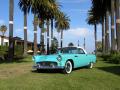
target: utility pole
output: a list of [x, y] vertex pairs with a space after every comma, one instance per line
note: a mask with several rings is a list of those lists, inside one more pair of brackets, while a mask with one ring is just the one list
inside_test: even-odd
[[84, 50], [86, 46], [85, 39], [84, 37], [84, 45], [83, 43]]
[[79, 39], [78, 41], [78, 48], [79, 46]]

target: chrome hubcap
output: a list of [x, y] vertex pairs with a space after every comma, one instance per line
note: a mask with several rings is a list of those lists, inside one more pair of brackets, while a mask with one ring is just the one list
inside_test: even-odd
[[66, 64], [65, 69], [67, 73], [70, 73], [72, 70], [72, 65], [70, 61], [69, 60]]

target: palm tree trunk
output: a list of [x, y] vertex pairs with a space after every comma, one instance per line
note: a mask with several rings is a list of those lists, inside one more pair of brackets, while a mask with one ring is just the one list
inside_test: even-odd
[[49, 55], [49, 20], [47, 20], [47, 55]]
[[37, 54], [37, 24], [35, 20], [35, 14], [34, 16], [34, 55]]
[[117, 39], [116, 37], [117, 43], [117, 51], [120, 52], [120, 0], [116, 0], [116, 35]]
[[27, 54], [27, 14], [24, 13], [24, 56], [28, 55]]
[[40, 39], [40, 43], [41, 47], [40, 48], [41, 54], [44, 54], [45, 51], [44, 46], [44, 29], [43, 31], [44, 27], [44, 20], [41, 20], [42, 23], [41, 28], [41, 32]]
[[94, 29], [96, 30], [94, 30], [95, 42], [95, 54], [97, 54], [97, 27], [95, 23], [94, 25]]
[[114, 12], [115, 8], [114, 3], [115, 5], [114, 0], [111, 0], [111, 51], [115, 51], [115, 31], [114, 18], [114, 14], [115, 16]]
[[14, 14], [13, 16], [14, 12], [14, 0], [9, 0], [9, 59], [12, 60], [14, 55], [14, 47], [13, 34], [13, 18]]
[[105, 24], [105, 50], [107, 54], [109, 54], [110, 48], [109, 35], [109, 13], [110, 12], [106, 11]]
[[4, 38], [3, 34], [1, 37], [1, 46], [3, 46]]
[[105, 25], [104, 20], [104, 19], [103, 17], [102, 24], [102, 51], [104, 55], [105, 53], [105, 30], [104, 27], [105, 29], [104, 23]]
[[60, 43], [61, 41], [60, 45], [61, 43], [61, 48], [63, 48], [63, 30], [61, 30], [61, 40]]
[[53, 19], [51, 19], [51, 45], [52, 47], [53, 39]]

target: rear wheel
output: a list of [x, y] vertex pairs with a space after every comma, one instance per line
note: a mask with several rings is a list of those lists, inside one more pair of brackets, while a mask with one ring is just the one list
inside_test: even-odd
[[63, 71], [63, 73], [68, 74], [70, 74], [72, 71], [72, 67], [73, 69], [72, 63], [69, 61], [67, 61], [65, 65], [65, 67]]
[[93, 63], [91, 62], [88, 66], [88, 68], [92, 69], [93, 67]]

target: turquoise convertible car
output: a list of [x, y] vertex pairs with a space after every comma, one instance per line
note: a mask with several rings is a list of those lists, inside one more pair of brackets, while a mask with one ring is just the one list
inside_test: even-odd
[[68, 74], [72, 72], [73, 69], [85, 66], [89, 66], [87, 67], [92, 68], [94, 63], [96, 62], [96, 56], [91, 54], [87, 54], [87, 53], [83, 48], [79, 47], [66, 47], [61, 50], [58, 50], [58, 53], [51, 55], [37, 55], [33, 56], [33, 60], [35, 63], [36, 64], [32, 67], [38, 70], [43, 69], [62, 69], [64, 73]]

